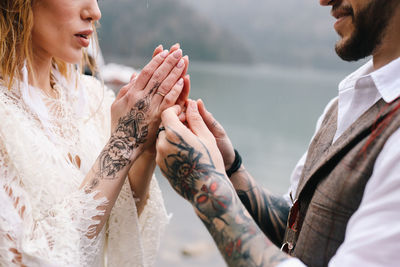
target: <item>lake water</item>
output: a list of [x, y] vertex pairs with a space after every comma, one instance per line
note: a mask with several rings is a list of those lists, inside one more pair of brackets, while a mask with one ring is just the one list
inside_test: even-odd
[[[246, 167], [259, 183], [276, 193], [285, 193], [289, 185], [290, 174], [297, 161], [306, 150], [314, 131], [316, 122], [328, 101], [337, 95], [337, 85], [346, 76], [346, 72], [331, 72], [319, 70], [280, 68], [269, 66], [243, 66], [200, 64], [191, 64], [190, 71], [192, 83], [191, 99], [202, 98], [207, 108], [224, 127], [228, 133], [234, 145], [240, 153]], [[173, 191], [159, 172], [157, 176], [164, 195], [167, 208], [173, 215], [162, 243], [157, 267], [173, 266], [178, 267], [189, 266], [193, 267], [206, 265], [210, 267], [225, 265], [205, 227], [195, 215], [190, 205]], [[190, 252], [193, 256], [185, 256], [184, 251]]]

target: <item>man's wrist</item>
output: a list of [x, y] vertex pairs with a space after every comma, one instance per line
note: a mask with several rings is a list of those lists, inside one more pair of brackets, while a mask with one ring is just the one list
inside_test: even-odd
[[232, 164], [229, 169], [226, 170], [226, 173], [229, 178], [235, 173], [239, 170], [242, 164], [242, 159], [239, 153], [236, 149], [234, 149], [235, 153], [235, 158]]

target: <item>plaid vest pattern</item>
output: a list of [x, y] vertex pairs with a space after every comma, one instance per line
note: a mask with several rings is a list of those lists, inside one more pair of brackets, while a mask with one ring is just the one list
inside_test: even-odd
[[[334, 103], [326, 115], [320, 128], [310, 145], [306, 161], [298, 187], [293, 206], [290, 211], [282, 250], [299, 259], [309, 266], [326, 266], [344, 240], [347, 223], [354, 212], [359, 208], [367, 182], [372, 174], [374, 164], [385, 143], [392, 133], [400, 128], [400, 109], [394, 112], [394, 108], [400, 103], [399, 98], [388, 105], [381, 99], [368, 110], [357, 120], [332, 144], [337, 127], [338, 101]], [[390, 115], [390, 122], [386, 124], [378, 124]]]

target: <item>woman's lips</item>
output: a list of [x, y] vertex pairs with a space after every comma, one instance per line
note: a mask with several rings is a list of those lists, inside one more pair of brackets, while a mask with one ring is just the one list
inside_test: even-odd
[[90, 37], [93, 32], [92, 30], [87, 30], [78, 33], [74, 35], [76, 38], [79, 44], [83, 47], [88, 47], [90, 43]]
[[88, 37], [83, 35], [75, 35], [76, 38], [79, 44], [83, 47], [88, 47], [90, 43], [90, 41]]

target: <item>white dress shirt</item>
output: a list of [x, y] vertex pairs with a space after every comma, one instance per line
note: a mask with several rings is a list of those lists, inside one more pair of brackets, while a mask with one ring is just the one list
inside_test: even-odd
[[[344, 241], [330, 262], [328, 266], [399, 266], [400, 256], [400, 129], [397, 129], [388, 140], [376, 160], [372, 174], [366, 186], [362, 201], [358, 210], [353, 214], [348, 223]], [[323, 114], [318, 121], [316, 130], [318, 130], [327, 111], [335, 99], [339, 101], [337, 129], [333, 142], [337, 140], [350, 125], [375, 103], [382, 98], [388, 103], [400, 97], [400, 57], [374, 72], [372, 60], [344, 79], [339, 85], [339, 96], [330, 102], [325, 109]], [[298, 184], [307, 156], [306, 152], [296, 166], [291, 177], [290, 191], [295, 195]], [[279, 267], [305, 266], [300, 260], [294, 258], [284, 261]]]

